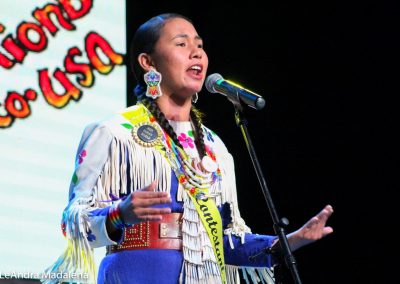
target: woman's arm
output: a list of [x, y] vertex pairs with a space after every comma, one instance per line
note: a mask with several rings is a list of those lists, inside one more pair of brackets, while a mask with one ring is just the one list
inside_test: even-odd
[[[326, 205], [317, 215], [313, 217], [308, 221], [300, 228], [294, 232], [290, 233], [287, 237], [291, 250], [294, 251], [304, 246], [320, 239], [332, 233], [333, 232], [333, 228], [329, 226], [326, 226], [326, 222], [333, 213], [333, 209], [331, 205]], [[276, 241], [273, 245], [275, 245]]]

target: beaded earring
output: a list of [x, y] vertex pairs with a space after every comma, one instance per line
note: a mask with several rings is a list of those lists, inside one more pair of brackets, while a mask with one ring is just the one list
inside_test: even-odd
[[149, 71], [144, 74], [144, 80], [147, 86], [146, 94], [144, 94], [148, 97], [152, 98], [153, 100], [161, 96], [162, 94], [160, 87], [160, 83], [162, 79], [162, 77], [161, 73], [157, 72], [152, 66]]

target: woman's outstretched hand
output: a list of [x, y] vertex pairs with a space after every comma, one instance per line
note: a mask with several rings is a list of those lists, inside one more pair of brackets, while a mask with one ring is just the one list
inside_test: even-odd
[[333, 232], [332, 227], [326, 225], [327, 221], [333, 212], [333, 206], [327, 205], [315, 216], [305, 223], [301, 228], [294, 232], [288, 235], [288, 241], [292, 251], [322, 238]]

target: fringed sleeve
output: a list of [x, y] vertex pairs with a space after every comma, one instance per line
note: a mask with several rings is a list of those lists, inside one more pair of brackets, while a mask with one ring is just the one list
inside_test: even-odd
[[[82, 279], [62, 279], [64, 283], [70, 281], [76, 283], [96, 283], [96, 275], [93, 251], [93, 248], [117, 243], [109, 238], [106, 229], [106, 221], [109, 203], [106, 202], [102, 203], [98, 198], [102, 196], [107, 200], [111, 198], [104, 196], [104, 179], [102, 179], [102, 172], [108, 159], [109, 159], [113, 138], [106, 126], [93, 124], [86, 127], [79, 145], [76, 157], [75, 166], [75, 170], [71, 182], [69, 194], [69, 203], [63, 212], [62, 221], [63, 232], [67, 241], [67, 247], [64, 252], [53, 265], [46, 270], [46, 273], [64, 273], [70, 275], [77, 275], [83, 276]], [[54, 283], [58, 283], [59, 279], [43, 279], [42, 282], [47, 284]]]
[[[152, 148], [144, 148], [132, 141], [131, 130], [132, 126], [127, 119], [120, 115], [116, 115], [100, 124], [92, 124], [86, 127], [79, 145], [76, 157], [75, 168], [69, 191], [69, 203], [63, 213], [62, 222], [63, 232], [67, 240], [67, 248], [54, 265], [47, 269], [46, 273], [62, 273], [80, 275], [84, 274], [90, 277], [81, 281], [77, 279], [70, 279], [75, 283], [96, 283], [96, 274], [94, 260], [93, 249], [101, 246], [116, 245], [122, 241], [123, 231], [119, 231], [111, 240], [106, 230], [106, 220], [110, 207], [121, 195], [125, 195], [149, 185], [155, 179], [159, 181], [157, 190], [166, 192], [170, 192], [171, 182], [171, 169], [168, 163], [158, 151]], [[41, 281], [47, 284], [56, 283], [60, 279], [45, 279]], [[134, 106], [128, 109], [134, 110], [138, 107]]]

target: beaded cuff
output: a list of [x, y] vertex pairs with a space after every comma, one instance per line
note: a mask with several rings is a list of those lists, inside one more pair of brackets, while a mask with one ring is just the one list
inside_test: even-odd
[[112, 224], [118, 229], [123, 229], [130, 226], [130, 225], [125, 223], [122, 218], [120, 210], [120, 208], [117, 203], [116, 205], [113, 205], [110, 209], [108, 215]]

